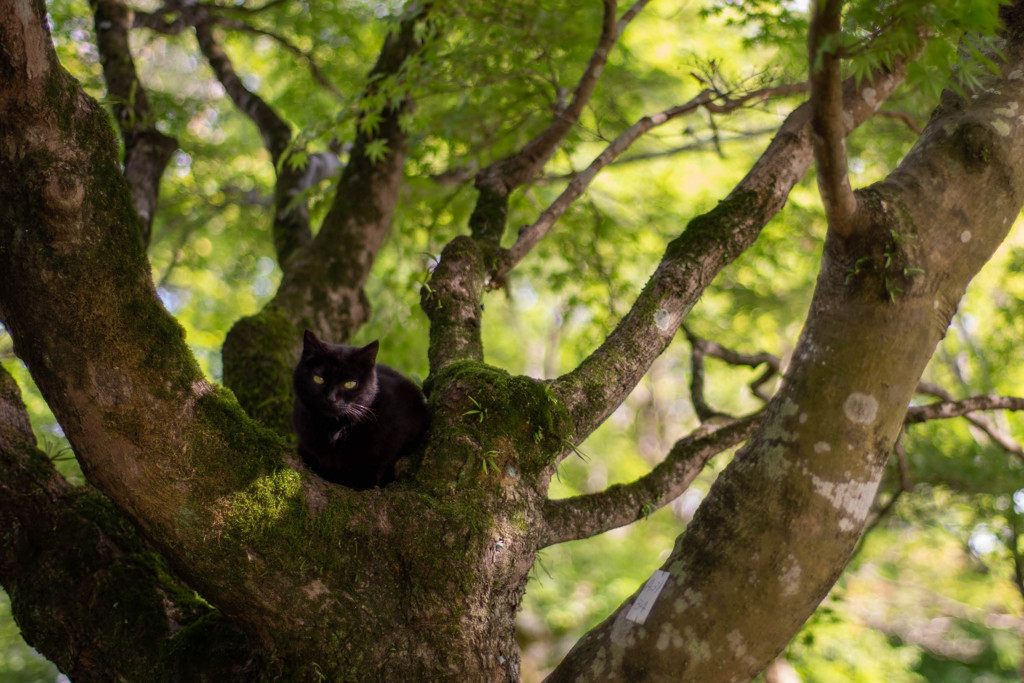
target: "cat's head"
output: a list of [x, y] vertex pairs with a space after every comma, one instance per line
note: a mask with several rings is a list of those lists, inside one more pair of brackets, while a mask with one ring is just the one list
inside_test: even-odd
[[302, 355], [294, 373], [293, 379], [296, 396], [308, 410], [328, 417], [343, 418], [353, 422], [359, 422], [375, 419], [370, 408], [377, 393], [376, 360], [379, 344], [377, 339], [363, 347], [330, 344], [319, 339], [311, 331], [305, 330]]

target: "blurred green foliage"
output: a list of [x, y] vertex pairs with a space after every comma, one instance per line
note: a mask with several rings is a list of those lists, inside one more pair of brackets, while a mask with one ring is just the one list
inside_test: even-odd
[[[895, 455], [879, 499], [899, 498], [869, 534], [851, 567], [784, 655], [805, 681], [1018, 681], [1024, 598], [1012, 579], [1024, 504], [1024, 462], [964, 420], [915, 425], [904, 437], [903, 473]], [[602, 5], [581, 0], [504, 2], [436, 2], [431, 49], [398, 78], [379, 85], [375, 98], [411, 89], [418, 105], [403, 123], [410, 135], [406, 179], [392, 229], [366, 288], [374, 314], [352, 343], [382, 339], [381, 360], [421, 378], [426, 374], [426, 321], [419, 309], [419, 290], [447, 240], [464, 231], [473, 204], [472, 173], [539, 133], [570, 94], [596, 40]], [[487, 361], [516, 373], [550, 378], [570, 369], [610, 331], [655, 268], [665, 246], [695, 216], [713, 207], [746, 172], [798, 98], [765, 101], [725, 117], [698, 111], [654, 130], [604, 173], [512, 275], [505, 289], [487, 296], [483, 332]], [[230, 105], [188, 33], [167, 37], [143, 31], [132, 35], [136, 61], [163, 131], [177, 137], [181, 148], [165, 174], [149, 253], [158, 294], [186, 329], [188, 342], [208, 375], [220, 379], [220, 344], [235, 319], [255, 311], [273, 294], [281, 275], [270, 240], [273, 167], [252, 123]], [[678, 1], [651, 3], [625, 32], [579, 125], [539, 179], [511, 198], [506, 245], [556, 197], [571, 174], [585, 167], [615, 136], [642, 116], [690, 99], [707, 83], [737, 89], [806, 78], [806, 3], [718, 0], [703, 5]], [[369, 65], [402, 10], [401, 2], [303, 0], [247, 14], [242, 3], [222, 11], [253, 29], [225, 33], [224, 45], [246, 83], [293, 125], [297, 149], [314, 153], [351, 142]], [[847, 18], [851, 74], [888, 62], [923, 29], [934, 35], [902, 90], [848, 141], [852, 183], [861, 187], [885, 176], [907, 152], [924, 122], [955, 65], [962, 82], [985, 67], [996, 2], [868, 2], [853, 2]], [[730, 454], [722, 454], [678, 501], [630, 527], [542, 551], [520, 617], [524, 680], [536, 680], [589, 628], [605, 617], [658, 567]], [[825, 227], [813, 179], [807, 178], [750, 250], [720, 275], [687, 320], [694, 333], [740, 351], [787, 355], [795, 344], [815, 281]], [[958, 397], [984, 393], [1014, 394], [1024, 383], [1024, 239], [1017, 233], [973, 284], [925, 376]], [[551, 491], [556, 498], [588, 492], [641, 476], [696, 422], [689, 399], [690, 351], [682, 334], [630, 397], [561, 469]], [[50, 1], [54, 37], [62, 63], [98, 99], [104, 96], [88, 5], [84, 0]], [[74, 483], [82, 481], [59, 428], [13, 353], [9, 338], [0, 333], [0, 357], [21, 384], [40, 444]], [[761, 406], [748, 384], [760, 373], [707, 359], [707, 399], [716, 409], [739, 414]], [[15, 633], [4, 598], [0, 603], [0, 681], [54, 680], [55, 672], [35, 660]], [[329, 181], [310, 193], [314, 227], [332, 199]], [[990, 420], [1006, 435], [1024, 437], [1023, 417], [995, 414]], [[324, 88], [309, 67], [307, 57], [317, 64]], [[979, 35], [961, 50], [966, 30]]]

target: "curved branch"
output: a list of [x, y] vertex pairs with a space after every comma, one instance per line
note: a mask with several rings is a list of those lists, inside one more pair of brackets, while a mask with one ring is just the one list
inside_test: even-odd
[[766, 352], [762, 352], [755, 354], [746, 354], [724, 347], [716, 342], [697, 337], [691, 330], [684, 326], [684, 331], [694, 350], [694, 355], [709, 356], [715, 357], [731, 365], [737, 365], [755, 368], [761, 365], [766, 365], [766, 370], [749, 385], [753, 394], [766, 402], [770, 401], [771, 396], [763, 391], [762, 387], [775, 376], [781, 374], [781, 360], [776, 356]]
[[213, 35], [213, 29], [215, 22], [206, 16], [195, 22], [195, 31], [201, 51], [213, 70], [216, 77], [238, 109], [256, 124], [275, 165], [279, 164], [291, 140], [291, 130], [289, 125], [261, 98], [246, 87], [237, 73], [230, 59]]
[[759, 423], [761, 417], [759, 413], [718, 425], [706, 424], [675, 443], [664, 460], [647, 474], [632, 483], [614, 485], [601, 492], [546, 502], [543, 508], [545, 532], [540, 541], [540, 547], [589, 537], [637, 521], [674, 500], [686, 490], [710, 458], [727, 449], [738, 445], [750, 437]]
[[252, 26], [244, 21], [235, 19], [219, 18], [215, 22], [220, 26], [259, 36], [268, 37], [276, 42], [284, 49], [305, 61], [314, 80], [340, 100], [344, 97], [340, 90], [328, 79], [314, 59], [311, 53], [303, 50], [283, 36], [272, 31]]
[[596, 157], [587, 168], [575, 175], [562, 193], [539, 217], [533, 224], [521, 228], [516, 242], [508, 249], [501, 252], [497, 265], [491, 275], [492, 287], [502, 282], [509, 271], [545, 237], [555, 223], [564, 213], [585, 191], [600, 171], [614, 161], [638, 139], [652, 129], [697, 109], [714, 105], [716, 112], [730, 112], [754, 100], [760, 100], [806, 91], [806, 83], [763, 88], [736, 96], [718, 94], [708, 89], [704, 90], [688, 102], [642, 118], [612, 141], [601, 154]]
[[845, 127], [842, 120], [844, 105], [838, 52], [841, 33], [841, 20], [842, 0], [814, 0], [808, 40], [811, 92], [810, 99], [814, 148], [819, 191], [823, 202], [829, 227], [842, 236], [851, 236], [855, 229], [854, 218], [857, 208], [857, 202], [849, 182], [845, 145]]
[[[753, 244], [762, 228], [784, 204], [790, 191], [808, 169], [813, 157], [810, 129], [810, 107], [805, 102], [787, 117], [773, 141], [751, 170], [726, 198], [708, 213], [692, 219], [683, 233], [669, 244], [659, 266], [632, 307], [601, 346], [575, 369], [554, 381], [553, 388], [573, 416], [576, 444], [583, 440], [630, 392], [656, 357], [667, 347], [688, 312], [718, 272]], [[850, 78], [844, 86], [846, 133], [870, 117], [877, 102], [866, 103], [856, 82]], [[879, 102], [885, 100], [904, 79], [907, 60], [900, 57], [892, 70], [878, 70], [868, 82]]]
[[195, 24], [195, 32], [201, 49], [218, 79], [233, 102], [257, 127], [274, 164], [277, 175], [275, 186], [275, 207], [273, 225], [273, 240], [279, 263], [283, 264], [297, 249], [311, 241], [312, 233], [309, 223], [309, 211], [306, 202], [295, 199], [305, 187], [304, 181], [310, 169], [309, 161], [296, 165], [292, 164], [288, 153], [291, 140], [291, 127], [263, 99], [245, 87], [228, 56], [213, 35], [214, 21], [203, 16]]
[[124, 140], [124, 173], [129, 185], [134, 206], [140, 220], [140, 236], [143, 246], [148, 246], [150, 239], [152, 222], [156, 212], [161, 176], [178, 145], [176, 139], [155, 129], [155, 119], [144, 88], [137, 74], [128, 41], [129, 10], [118, 0], [91, 0], [98, 49], [109, 96], [113, 103], [114, 116]]
[[517, 153], [489, 165], [477, 175], [476, 184], [479, 189], [487, 189], [505, 197], [515, 188], [529, 181], [543, 166], [556, 150], [559, 143], [578, 120], [597, 84], [612, 48], [627, 25], [646, 5], [650, 0], [637, 0], [621, 18], [616, 21], [617, 0], [603, 0], [604, 12], [601, 35], [582, 76], [576, 86], [572, 99], [565, 109], [559, 112], [548, 128], [525, 144]]

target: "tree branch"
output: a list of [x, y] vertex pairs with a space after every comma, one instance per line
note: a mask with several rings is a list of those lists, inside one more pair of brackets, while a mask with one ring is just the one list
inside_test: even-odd
[[752, 393], [763, 401], [768, 402], [772, 396], [763, 392], [762, 387], [775, 376], [781, 373], [781, 362], [778, 357], [766, 352], [754, 354], [744, 354], [722, 346], [715, 342], [698, 337], [687, 326], [682, 327], [692, 347], [693, 378], [691, 382], [691, 393], [694, 397], [694, 406], [699, 418], [704, 419], [702, 412], [708, 417], [718, 414], [704, 402], [703, 393], [704, 356], [716, 357], [731, 365], [755, 368], [761, 365], [766, 365], [766, 370], [749, 385]]
[[717, 93], [709, 89], [704, 90], [688, 102], [642, 118], [612, 141], [599, 156], [595, 158], [587, 168], [574, 176], [564, 191], [540, 216], [533, 224], [521, 228], [516, 242], [508, 249], [501, 252], [496, 266], [491, 275], [491, 286], [496, 287], [503, 282], [508, 272], [534, 247], [544, 238], [554, 224], [564, 213], [585, 191], [600, 171], [615, 160], [639, 138], [652, 129], [702, 107], [714, 107], [717, 113], [731, 112], [752, 101], [787, 95], [805, 91], [807, 84], [793, 84], [762, 88], [735, 96], [727, 93]]
[[289, 125], [261, 98], [246, 87], [237, 73], [231, 61], [214, 36], [213, 31], [215, 22], [207, 17], [200, 17], [195, 22], [195, 31], [201, 51], [213, 70], [216, 77], [238, 109], [256, 125], [264, 141], [264, 145], [271, 155], [274, 164], [278, 165], [291, 140], [291, 130]]
[[156, 212], [161, 176], [178, 145], [176, 139], [160, 132], [155, 126], [155, 117], [151, 109], [145, 89], [138, 78], [128, 40], [129, 11], [120, 0], [91, 0], [98, 49], [109, 96], [113, 103], [114, 117], [119, 127], [124, 143], [124, 174], [128, 182], [136, 212], [140, 220], [140, 238], [144, 247], [149, 245], [152, 223]]
[[[11, 597], [13, 613], [26, 640], [76, 680], [109, 680], [115, 673], [126, 680], [250, 680], [257, 666], [257, 654], [243, 635], [213, 608], [194, 598], [194, 591], [174, 576], [161, 555], [135, 533], [135, 529], [107, 499], [89, 487], [71, 487], [54, 468], [47, 455], [38, 450], [20, 394], [12, 377], [0, 366], [0, 529], [0, 582]], [[213, 664], [217, 671], [198, 669]]]
[[[733, 191], [710, 212], [692, 219], [683, 233], [669, 244], [659, 266], [632, 307], [601, 346], [571, 372], [559, 378], [551, 385], [572, 415], [575, 428], [572, 441], [579, 443], [626, 397], [656, 357], [668, 346], [686, 315], [718, 272], [752, 244], [762, 228], [784, 204], [789, 192], [809, 168], [813, 156], [810, 129], [810, 105], [805, 103], [788, 115], [778, 133], [759, 160]], [[907, 60], [902, 58], [895, 61], [894, 70], [879, 69], [865, 84], [849, 79], [844, 86], [846, 133], [874, 114], [875, 105], [866, 103], [861, 94], [862, 87], [871, 87], [879, 101], [884, 101], [904, 79]]]
[[219, 26], [259, 36], [269, 37], [289, 52], [305, 61], [315, 81], [340, 100], [344, 97], [340, 90], [328, 79], [314, 59], [311, 53], [303, 50], [283, 36], [272, 31], [255, 27], [242, 20], [222, 18], [217, 18], [216, 22]]
[[547, 129], [532, 139], [515, 154], [493, 163], [479, 173], [476, 182], [477, 187], [482, 190], [486, 189], [505, 197], [515, 188], [529, 181], [543, 166], [555, 151], [559, 143], [578, 120], [597, 84], [612, 48], [627, 25], [646, 5], [650, 0], [637, 0], [623, 16], [616, 21], [617, 0], [603, 0], [604, 12], [601, 35], [581, 78], [577, 84], [572, 98], [566, 108], [558, 113]]
[[213, 35], [213, 21], [201, 16], [195, 22], [195, 32], [201, 49], [218, 79], [233, 102], [257, 127], [274, 164], [276, 173], [273, 239], [279, 263], [283, 265], [295, 250], [312, 241], [308, 207], [305, 201], [296, 201], [295, 197], [305, 188], [304, 180], [310, 167], [309, 161], [296, 166], [286, 157], [291, 141], [291, 128], [264, 100], [247, 88], [237, 74], [231, 61]]
[[810, 74], [813, 141], [819, 190], [824, 206], [829, 227], [842, 236], [851, 236], [855, 230], [854, 217], [857, 210], [857, 202], [849, 182], [845, 145], [845, 127], [842, 120], [844, 105], [838, 52], [841, 35], [841, 22], [842, 0], [814, 0], [808, 40]]
[[757, 426], [761, 417], [759, 413], [722, 424], [707, 423], [675, 443], [663, 461], [647, 474], [631, 483], [614, 485], [601, 492], [546, 502], [543, 509], [545, 532], [540, 543], [541, 547], [589, 537], [636, 521], [669, 503], [683, 493], [713, 456], [748, 439]]
[[1024, 410], [1024, 398], [1016, 397], [987, 395], [985, 396], [976, 396], [956, 401], [942, 401], [923, 406], [912, 406], [907, 410], [906, 423], [913, 424], [938, 419], [946, 419], [964, 416], [976, 411], [993, 410], [1006, 410], [1017, 411]]
[[886, 110], [878, 110], [875, 114], [876, 117], [895, 119], [901, 121], [913, 132], [918, 136], [924, 131], [921, 127], [908, 112], [904, 111]]

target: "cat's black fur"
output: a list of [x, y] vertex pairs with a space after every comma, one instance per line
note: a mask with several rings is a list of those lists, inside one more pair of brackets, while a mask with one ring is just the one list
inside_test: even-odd
[[[378, 341], [374, 341], [363, 348], [325, 343], [306, 329], [302, 355], [294, 371], [293, 380], [296, 397], [293, 410], [293, 420], [298, 439], [298, 451], [306, 465], [324, 479], [360, 490], [387, 484], [395, 479], [395, 462], [414, 448], [426, 427], [427, 413], [423, 395], [415, 384], [390, 367], [376, 363]], [[355, 386], [346, 388], [345, 383], [356, 382]]]

